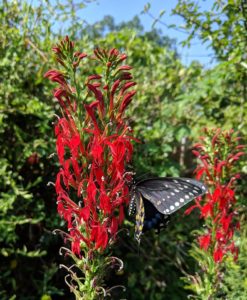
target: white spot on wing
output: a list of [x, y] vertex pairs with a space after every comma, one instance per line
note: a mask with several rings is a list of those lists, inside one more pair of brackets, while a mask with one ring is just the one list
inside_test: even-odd
[[182, 198], [180, 198], [180, 202], [183, 203], [184, 201], [184, 199]]
[[175, 206], [179, 206], [179, 202], [175, 202]]
[[174, 210], [175, 207], [172, 205], [170, 206], [170, 210]]

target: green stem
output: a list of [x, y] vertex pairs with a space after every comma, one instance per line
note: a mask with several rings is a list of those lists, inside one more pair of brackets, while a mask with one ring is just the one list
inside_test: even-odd
[[104, 290], [102, 286], [104, 277], [106, 264], [105, 263], [105, 258], [99, 254], [93, 253], [96, 255], [92, 258], [86, 257], [83, 261], [83, 265], [81, 260], [77, 258], [74, 258], [75, 264], [84, 274], [84, 278], [79, 278], [75, 273], [71, 276], [73, 283], [76, 283], [76, 286], [70, 285], [71, 290], [74, 294], [76, 300], [94, 300], [99, 299], [101, 290], [104, 292]]

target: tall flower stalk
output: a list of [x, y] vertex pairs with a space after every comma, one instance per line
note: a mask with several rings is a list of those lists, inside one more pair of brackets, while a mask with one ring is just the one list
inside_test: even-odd
[[192, 289], [196, 294], [195, 299], [215, 299], [219, 293], [226, 266], [227, 257], [232, 256], [236, 261], [238, 256], [238, 249], [234, 242], [234, 232], [240, 228], [237, 203], [235, 198], [236, 186], [236, 181], [239, 177], [237, 170], [237, 162], [244, 153], [242, 150], [245, 147], [239, 143], [240, 138], [235, 134], [233, 130], [227, 131], [223, 131], [220, 129], [204, 130], [205, 137], [201, 137], [201, 142], [195, 145], [193, 152], [198, 159], [198, 166], [195, 171], [197, 179], [202, 180], [207, 184], [209, 191], [204, 199], [198, 198], [195, 204], [186, 211], [188, 215], [193, 209], [198, 208], [200, 212], [200, 216], [204, 221], [204, 228], [195, 232], [198, 238], [191, 251], [191, 255], [196, 259], [201, 269], [199, 273], [193, 276], [188, 275], [185, 281], [190, 284], [186, 287]]
[[[60, 66], [59, 70], [54, 69], [47, 72], [45, 76], [58, 85], [52, 93], [60, 105], [61, 114], [57, 119], [55, 126], [56, 144], [57, 154], [60, 166], [56, 179], [55, 187], [57, 195], [57, 207], [59, 215], [66, 221], [68, 231], [65, 235], [65, 239], [71, 243], [71, 250], [63, 247], [62, 250], [73, 259], [74, 265], [70, 267], [65, 267], [69, 272], [65, 280], [77, 299], [96, 299], [107, 294], [107, 289], [103, 287], [106, 270], [111, 266], [123, 263], [117, 258], [111, 256], [111, 246], [115, 242], [119, 227], [124, 221], [124, 206], [128, 204], [129, 198], [129, 189], [127, 183], [131, 178], [131, 174], [126, 171], [126, 164], [131, 161], [133, 148], [131, 142], [134, 138], [124, 114], [135, 93], [132, 87], [136, 84], [132, 80], [131, 67], [122, 63], [128, 57], [115, 49], [108, 51], [101, 49], [95, 49], [93, 57], [88, 57], [85, 53], [76, 51], [74, 43], [67, 37], [53, 48], [56, 58]], [[102, 73], [82, 77], [87, 70], [80, 65], [87, 59], [92, 60], [101, 67]]]

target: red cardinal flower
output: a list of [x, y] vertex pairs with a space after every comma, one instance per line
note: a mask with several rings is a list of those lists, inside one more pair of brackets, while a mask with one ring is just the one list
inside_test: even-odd
[[211, 130], [205, 130], [206, 137], [201, 138], [201, 143], [197, 143], [193, 151], [200, 163], [196, 169], [196, 177], [199, 179], [205, 176], [205, 182], [210, 189], [204, 201], [196, 201], [196, 204], [187, 210], [187, 214], [191, 212], [194, 208], [199, 208], [201, 214], [201, 218], [205, 219], [208, 233], [199, 237], [199, 246], [213, 256], [214, 262], [220, 263], [228, 252], [237, 253], [233, 240], [234, 231], [239, 229], [239, 223], [236, 217], [237, 209], [235, 195], [235, 181], [239, 176], [235, 174], [233, 166], [236, 162], [243, 154], [237, 150], [243, 146], [238, 144], [238, 138], [235, 137], [233, 131], [228, 131], [224, 132], [219, 129]]
[[85, 53], [74, 50], [74, 43], [67, 37], [53, 48], [58, 62], [63, 70], [50, 70], [44, 76], [59, 85], [54, 91], [54, 96], [60, 105], [62, 113], [55, 126], [56, 146], [60, 169], [57, 175], [55, 187], [57, 195], [57, 208], [60, 215], [67, 223], [69, 234], [65, 239], [70, 239], [72, 252], [78, 256], [93, 256], [95, 252], [103, 252], [108, 246], [109, 241], [115, 238], [118, 229], [124, 218], [124, 205], [128, 204], [129, 192], [125, 176], [127, 163], [131, 161], [133, 149], [132, 142], [133, 138], [132, 133], [123, 115], [125, 110], [130, 103], [135, 93], [131, 88], [135, 85], [130, 72], [132, 68], [128, 65], [121, 66], [121, 62], [125, 60], [127, 56], [114, 49], [107, 51], [100, 49], [94, 49], [95, 59], [105, 71], [103, 72], [108, 78], [99, 74], [92, 74], [82, 82], [75, 82], [77, 69], [87, 55]]

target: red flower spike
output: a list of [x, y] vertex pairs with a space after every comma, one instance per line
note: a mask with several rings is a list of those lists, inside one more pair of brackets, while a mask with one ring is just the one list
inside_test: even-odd
[[200, 215], [206, 222], [206, 233], [198, 237], [199, 247], [205, 250], [207, 254], [211, 256], [217, 265], [223, 262], [223, 258], [228, 255], [229, 252], [233, 254], [235, 259], [237, 259], [238, 250], [233, 241], [234, 232], [239, 229], [238, 213], [235, 196], [235, 188], [236, 174], [232, 171], [234, 166], [241, 156], [246, 153], [237, 151], [244, 148], [244, 145], [238, 145], [238, 141], [233, 130], [222, 132], [220, 128], [211, 130], [205, 129], [204, 131], [206, 136], [199, 139], [202, 141], [194, 146], [193, 154], [196, 156], [199, 163], [195, 171], [197, 179], [205, 178], [205, 184], [209, 187], [209, 191], [206, 195], [205, 199], [201, 200], [196, 200], [196, 204], [186, 210], [186, 214], [190, 214], [193, 209], [198, 208], [200, 211]]
[[[121, 66], [121, 62], [126, 59], [126, 55], [113, 48], [109, 51], [102, 49], [95, 49], [93, 58], [89, 56], [89, 60], [95, 59], [94, 64], [99, 63], [104, 75], [93, 74], [77, 82], [79, 76], [75, 76], [80, 62], [87, 54], [77, 51], [73, 42], [67, 37], [54, 47], [56, 59], [60, 64], [61, 70], [50, 70], [44, 75], [49, 79], [57, 84], [54, 94], [62, 111], [62, 117], [57, 120], [55, 131], [57, 152], [60, 168], [56, 178], [55, 186], [57, 197], [57, 209], [60, 216], [66, 222], [69, 233], [65, 239], [71, 243], [72, 258], [83, 256], [84, 265], [81, 260], [74, 259], [76, 264], [80, 261], [80, 268], [86, 276], [93, 276], [93, 278], [87, 278], [83, 284], [94, 282], [95, 287], [103, 285], [97, 281], [103, 279], [101, 272], [102, 259], [98, 259], [100, 253], [109, 254], [108, 249], [116, 239], [117, 232], [124, 219], [124, 208], [129, 202], [129, 190], [127, 182], [131, 180], [131, 174], [126, 178], [126, 166], [132, 159], [133, 148], [132, 141], [139, 141], [133, 137], [133, 131], [129, 128], [124, 114], [125, 110], [133, 98], [135, 91], [129, 91], [136, 83], [132, 81], [131, 68], [128, 64]], [[100, 267], [95, 271], [96, 264]], [[117, 117], [113, 116], [116, 111]]]

